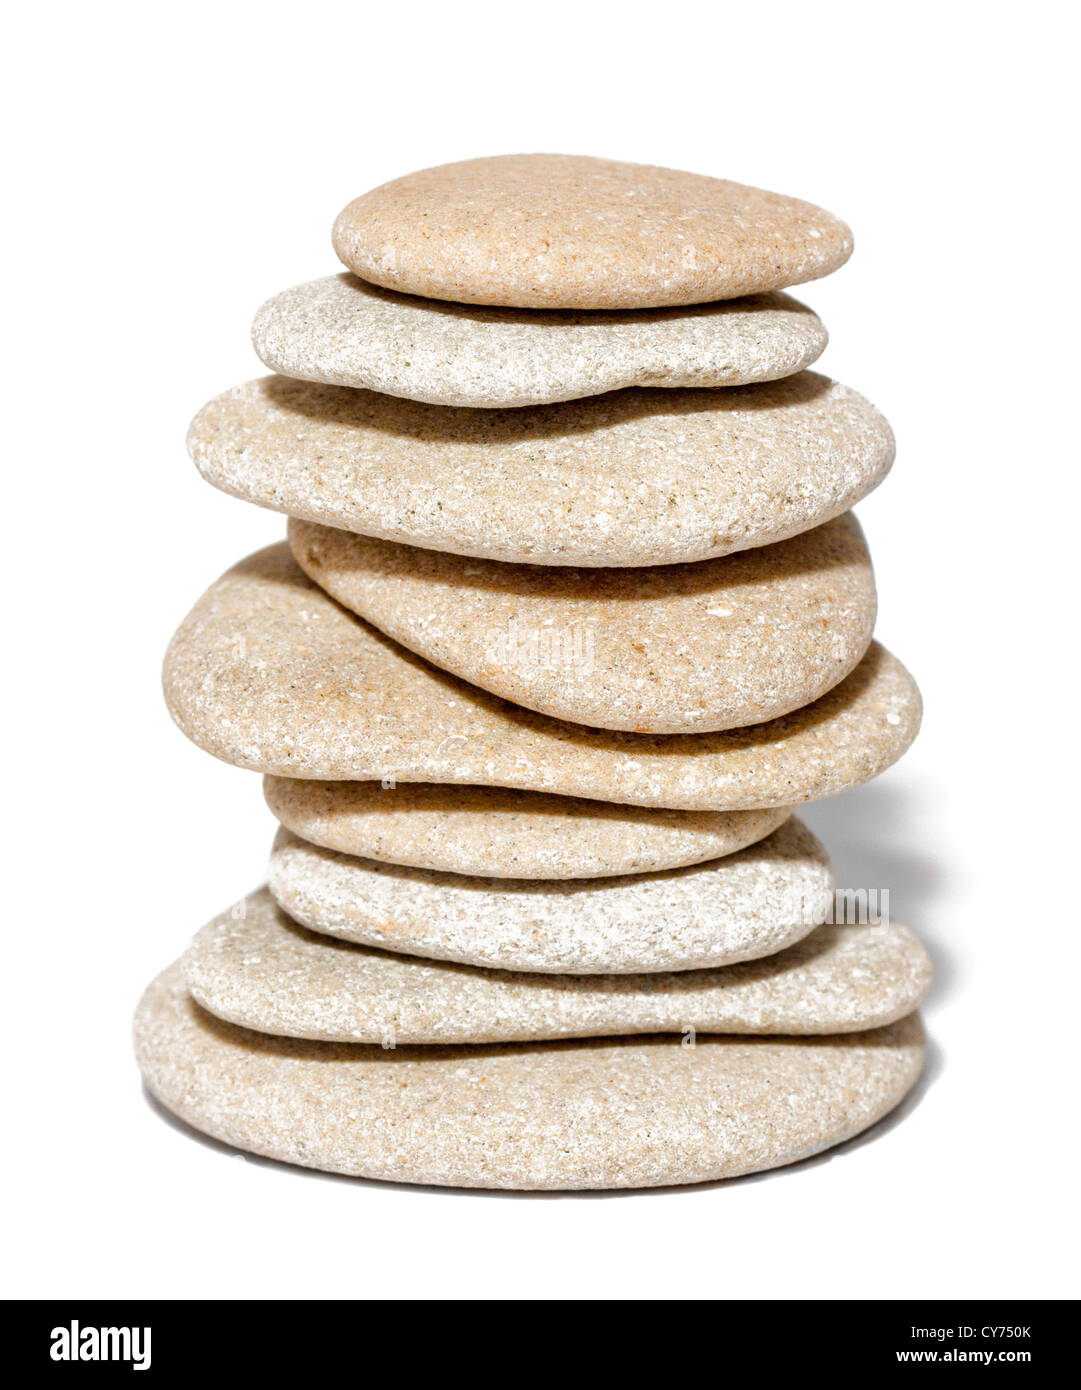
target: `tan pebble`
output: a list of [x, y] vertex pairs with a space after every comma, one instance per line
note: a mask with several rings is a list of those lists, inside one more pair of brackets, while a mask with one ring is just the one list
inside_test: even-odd
[[725, 812], [652, 809], [506, 788], [409, 783], [386, 786], [379, 782], [330, 782], [268, 776], [264, 781], [265, 798], [278, 820], [302, 839], [353, 856], [471, 876], [506, 878], [573, 879], [664, 870], [725, 856], [765, 837], [785, 822], [789, 808]]
[[465, 303], [547, 308], [626, 309], [699, 303], [781, 288], [826, 276], [849, 259], [853, 244], [850, 229], [832, 214], [801, 200], [724, 180], [660, 167], [571, 155], [531, 154], [474, 159], [411, 173], [360, 196], [340, 212], [333, 229], [333, 247], [344, 264], [363, 278], [398, 291]]
[[429, 666], [342, 609], [304, 576], [283, 543], [260, 552], [228, 571], [201, 599], [179, 628], [166, 655], [163, 687], [174, 720], [201, 748], [226, 761], [264, 773], [321, 780], [374, 780], [504, 786], [629, 804], [692, 810], [735, 810], [790, 805], [835, 794], [877, 776], [906, 750], [918, 730], [921, 708], [918, 691], [904, 667], [876, 642], [853, 673], [809, 707], [758, 726], [712, 734], [648, 735], [587, 729], [519, 708]]
[[219, 1020], [190, 999], [179, 963], [154, 980], [139, 1005], [134, 1026], [136, 1058], [151, 1093], [180, 1119], [222, 1142], [271, 1158], [342, 1174], [444, 1186], [517, 1189], [587, 1189], [651, 1187], [724, 1178], [798, 1161], [862, 1132], [894, 1108], [920, 1077], [924, 1046], [918, 1014], [873, 1031], [820, 1038], [737, 1038], [706, 1034], [687, 1047], [678, 1036], [458, 1047], [381, 1047], [271, 1037]]
[[400, 956], [311, 933], [291, 920], [263, 888], [220, 915], [198, 933], [184, 958], [185, 979], [196, 1001], [222, 1019], [267, 1033], [332, 1041], [408, 1044], [521, 1041], [653, 1032], [819, 1034], [862, 1030], [889, 1024], [917, 1007], [930, 985], [931, 963], [915, 935], [905, 927], [822, 926], [777, 955], [716, 969], [642, 975], [550, 975], [517, 973]]
[[287, 377], [376, 391], [436, 405], [487, 408], [521, 407], [580, 398], [631, 386], [678, 387], [724, 387], [782, 378], [806, 368], [820, 356], [828, 340], [822, 321], [808, 308], [784, 294], [761, 295], [691, 308], [647, 310], [636, 313], [564, 312], [467, 306], [403, 296], [345, 274], [303, 284], [274, 296], [257, 312], [252, 331], [254, 347], [265, 365]]
[[782, 381], [718, 390], [629, 390], [553, 405], [503, 411], [442, 408], [366, 391], [272, 377], [251, 381], [209, 402], [191, 423], [188, 450], [205, 479], [229, 494], [309, 521], [430, 549], [505, 561], [547, 565], [644, 566], [703, 560], [794, 536], [841, 514], [880, 483], [893, 461], [894, 443], [888, 424], [863, 396], [814, 372], [803, 372]]
[[647, 733], [707, 732], [760, 723], [812, 703], [846, 676], [860, 662], [871, 640], [877, 606], [871, 562], [860, 526], [851, 513], [786, 541], [688, 565], [606, 569], [512, 565], [430, 551], [293, 520], [288, 533], [294, 558], [311, 578], [340, 602], [419, 655], [484, 689], [532, 710], [593, 727]]
[[833, 907], [833, 878], [825, 850], [801, 822], [793, 818], [768, 838], [720, 860], [662, 873], [577, 880], [520, 880], [457, 876], [351, 857], [307, 843], [283, 828], [278, 831], [268, 869], [269, 890], [279, 905], [301, 925], [346, 940], [417, 956], [510, 970], [579, 974], [653, 972], [711, 967], [772, 954], [811, 932]]

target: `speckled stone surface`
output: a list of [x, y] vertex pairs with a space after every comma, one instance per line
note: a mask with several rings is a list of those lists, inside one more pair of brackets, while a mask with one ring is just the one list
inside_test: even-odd
[[905, 927], [823, 926], [776, 956], [719, 969], [645, 975], [557, 976], [506, 972], [410, 958], [328, 939], [294, 923], [262, 888], [218, 916], [197, 934], [184, 958], [185, 979], [196, 1001], [222, 1019], [259, 1031], [293, 1037], [392, 1045], [505, 1042], [657, 1032], [819, 1034], [857, 1031], [889, 1024], [918, 1007], [930, 984], [932, 965], [915, 935]]
[[904, 667], [876, 642], [853, 673], [813, 705], [759, 726], [713, 734], [651, 735], [591, 730], [521, 709], [421, 662], [337, 605], [304, 576], [283, 543], [259, 552], [226, 573], [202, 598], [177, 630], [165, 658], [164, 687], [169, 710], [179, 727], [202, 748], [225, 761], [265, 773], [322, 780], [384, 780], [504, 786], [631, 804], [695, 810], [725, 810], [787, 805], [830, 796], [877, 776], [903, 753], [917, 733], [921, 709], [918, 691]]
[[722, 857], [764, 838], [785, 821], [789, 808], [727, 812], [670, 810], [639, 807], [497, 787], [402, 783], [387, 788], [378, 782], [326, 782], [268, 776], [264, 781], [265, 799], [278, 820], [302, 839], [349, 855], [464, 875], [503, 878], [572, 879], [663, 870]]
[[638, 566], [701, 560], [788, 538], [843, 513], [881, 481], [894, 459], [893, 436], [884, 418], [859, 394], [811, 371], [781, 381], [719, 390], [631, 389], [577, 401], [506, 411], [439, 408], [374, 392], [268, 377], [239, 386], [208, 403], [191, 423], [187, 446], [204, 479], [229, 494], [309, 521], [430, 549], [506, 561], [553, 565]]
[[403, 292], [468, 303], [556, 308], [623, 309], [707, 302], [801, 283], [827, 275], [848, 260], [853, 244], [850, 229], [832, 214], [801, 200], [716, 178], [659, 167], [572, 155], [528, 154], [474, 159], [414, 172], [377, 188], [352, 201], [335, 220], [332, 244], [343, 263], [365, 279]]
[[294, 520], [289, 525], [290, 548], [303, 570], [333, 597], [424, 659], [512, 702], [557, 718], [596, 727], [646, 733], [708, 732], [760, 723], [812, 703], [852, 671], [871, 642], [877, 604], [870, 558], [858, 521], [849, 513], [785, 541], [694, 564], [608, 569], [513, 565], [425, 550]]
[[827, 917], [833, 902], [833, 879], [826, 852], [804, 825], [793, 818], [765, 840], [720, 860], [657, 874], [577, 880], [501, 880], [456, 876], [355, 858], [304, 842], [282, 827], [276, 838], [267, 874], [271, 895], [294, 920], [317, 932], [410, 955], [510, 970], [581, 974], [649, 972], [713, 967], [772, 954], [804, 936]]
[[821, 321], [810, 309], [784, 294], [761, 295], [685, 309], [646, 310], [636, 313], [534, 311], [461, 305], [400, 295], [345, 274], [302, 284], [272, 297], [257, 313], [251, 334], [257, 354], [268, 367], [284, 376], [375, 391], [438, 405], [486, 408], [527, 406], [580, 398], [630, 386], [679, 387], [722, 387], [783, 378], [811, 365], [824, 350], [828, 337]]
[[134, 1031], [137, 1061], [150, 1091], [180, 1119], [223, 1142], [275, 1159], [344, 1174], [445, 1186], [518, 1189], [636, 1188], [718, 1179], [795, 1162], [864, 1131], [896, 1106], [919, 1078], [923, 1058], [923, 1032], [917, 1015], [869, 1032], [819, 1038], [739, 1038], [700, 1034], [693, 1048], [671, 1035], [570, 1042], [392, 1049], [271, 1037], [218, 1020], [190, 999], [179, 963], [151, 983], [137, 1010]]

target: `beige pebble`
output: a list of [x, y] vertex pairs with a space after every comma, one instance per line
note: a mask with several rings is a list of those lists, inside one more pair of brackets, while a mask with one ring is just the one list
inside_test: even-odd
[[307, 574], [334, 598], [425, 659], [505, 699], [556, 718], [600, 728], [647, 733], [710, 732], [764, 722], [814, 702], [856, 667], [871, 641], [877, 604], [871, 562], [859, 523], [850, 513], [785, 541], [694, 564], [606, 569], [513, 565], [431, 551], [294, 520], [288, 536], [294, 557]]
[[646, 310], [636, 313], [564, 312], [467, 306], [400, 295], [345, 274], [302, 284], [272, 297], [257, 313], [251, 334], [257, 354], [269, 368], [287, 377], [376, 391], [436, 405], [487, 408], [521, 407], [580, 398], [632, 386], [675, 387], [724, 387], [782, 378], [806, 368], [820, 356], [828, 341], [822, 321], [810, 309], [784, 294], [761, 295], [691, 308]]
[[862, 396], [811, 371], [781, 381], [717, 390], [631, 389], [577, 401], [506, 411], [438, 407], [367, 391], [272, 377], [255, 380], [219, 396], [199, 411], [188, 432], [188, 449], [204, 478], [230, 495], [313, 522], [431, 549], [506, 561], [549, 565], [638, 566], [703, 560], [794, 536], [847, 510], [881, 481], [893, 461], [894, 443], [887, 421]]
[[713, 734], [653, 735], [591, 730], [518, 708], [422, 662], [343, 609], [303, 576], [284, 543], [259, 552], [228, 571], [199, 601], [174, 635], [165, 659], [164, 688], [170, 712], [180, 728], [207, 753], [259, 772], [321, 780], [375, 780], [505, 786], [620, 803], [691, 810], [736, 810], [788, 805], [830, 796], [874, 778], [903, 754], [918, 730], [921, 708], [919, 693], [904, 667], [876, 642], [853, 673], [811, 706], [759, 726]]
[[480, 1043], [659, 1032], [782, 1034], [821, 1034], [856, 1031], [886, 1025], [916, 1009], [930, 985], [931, 963], [915, 935], [904, 926], [824, 925], [777, 955], [719, 969], [643, 975], [530, 975], [399, 956], [311, 933], [290, 919], [263, 888], [222, 913], [198, 933], [184, 958], [185, 979], [196, 1001], [219, 1017], [254, 1030], [285, 1036], [348, 1042], [409, 1044]]
[[302, 839], [353, 856], [471, 876], [502, 878], [575, 879], [663, 870], [722, 857], [758, 841], [779, 827], [790, 813], [787, 807], [746, 811], [683, 811], [639, 807], [497, 787], [402, 783], [388, 788], [379, 782], [316, 781], [269, 776], [264, 779], [265, 798], [278, 820]]
[[333, 227], [333, 247], [344, 264], [366, 280], [407, 293], [466, 303], [544, 308], [627, 309], [699, 303], [780, 288], [820, 278], [845, 263], [853, 248], [851, 230], [832, 214], [801, 200], [716, 178], [666, 168], [572, 155], [528, 154], [474, 159], [415, 172], [376, 188], [351, 202], [339, 215]]
[[879, 1030], [820, 1038], [746, 1038], [701, 1034], [692, 1048], [675, 1036], [476, 1046], [395, 1048], [277, 1038], [221, 1021], [190, 999], [179, 963], [153, 981], [137, 1009], [134, 1032], [137, 1061], [150, 1092], [181, 1120], [220, 1141], [270, 1158], [342, 1174], [442, 1186], [517, 1189], [589, 1189], [651, 1187], [718, 1179], [792, 1163], [847, 1140], [875, 1123], [897, 1105], [920, 1077], [924, 1048], [922, 1027], [916, 1014]]
[[409, 955], [501, 969], [564, 974], [618, 974], [707, 968], [770, 955], [807, 935], [833, 908], [833, 877], [825, 850], [803, 824], [793, 818], [766, 839], [722, 859], [662, 873], [577, 880], [520, 880], [457, 876], [356, 858], [310, 844], [281, 827], [274, 843], [268, 871], [269, 890], [280, 906], [301, 925], [332, 936]]

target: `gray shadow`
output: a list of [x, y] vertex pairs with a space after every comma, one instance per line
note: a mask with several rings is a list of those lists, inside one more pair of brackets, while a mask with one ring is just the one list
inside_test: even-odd
[[899, 779], [884, 777], [831, 799], [798, 806], [797, 813], [821, 840], [831, 858], [838, 888], [889, 888], [891, 918], [913, 928], [924, 943], [935, 965], [935, 978], [924, 1008], [950, 996], [956, 982], [956, 964], [937, 914], [947, 876], [941, 860], [927, 850], [928, 839], [921, 821], [921, 810], [915, 798]]

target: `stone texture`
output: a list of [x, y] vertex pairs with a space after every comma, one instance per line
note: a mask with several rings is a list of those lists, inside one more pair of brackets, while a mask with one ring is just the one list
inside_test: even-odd
[[410, 955], [502, 969], [563, 974], [618, 974], [707, 968], [770, 955], [806, 935], [827, 917], [833, 904], [833, 879], [825, 849], [798, 820], [792, 819], [765, 840], [720, 860], [657, 874], [577, 880], [498, 880], [450, 875], [351, 857], [304, 842], [282, 827], [277, 834], [268, 871], [269, 890], [280, 906], [302, 926], [343, 939]]
[[636, 805], [695, 810], [747, 809], [795, 804], [836, 794], [878, 775], [903, 753], [917, 733], [921, 709], [918, 691], [904, 667], [876, 642], [853, 673], [813, 705], [762, 725], [712, 734], [650, 735], [591, 730], [517, 708], [416, 659], [334, 603], [302, 574], [284, 544], [263, 550], [227, 572], [194, 607], [172, 640], [165, 662], [164, 687], [169, 708], [179, 727], [203, 749], [233, 764], [266, 773], [321, 780], [384, 780], [505, 786]]
[[235, 388], [207, 404], [191, 424], [187, 445], [203, 477], [226, 493], [306, 520], [437, 551], [545, 565], [636, 566], [698, 561], [788, 538], [841, 514], [881, 482], [892, 462], [895, 445], [888, 425], [864, 397], [813, 372], [803, 372], [782, 381], [718, 390], [630, 389], [584, 400], [506, 411], [437, 407], [367, 391], [268, 377]]
[[852, 233], [840, 219], [805, 201], [724, 180], [665, 168], [571, 155], [533, 154], [474, 159], [415, 172], [374, 189], [351, 202], [335, 220], [332, 243], [342, 263], [367, 280], [402, 292], [467, 303], [547, 308], [626, 309], [699, 303], [775, 289], [820, 278], [843, 265], [852, 252]]
[[780, 1034], [823, 1034], [856, 1031], [886, 1025], [916, 1009], [930, 985], [931, 963], [916, 937], [906, 927], [822, 926], [776, 956], [718, 969], [644, 975], [569, 976], [516, 973], [404, 957], [311, 934], [291, 920], [263, 888], [220, 915], [198, 933], [184, 958], [185, 979], [197, 1002], [221, 1018], [258, 1031], [293, 1037], [390, 1045], [506, 1042], [657, 1032]]
[[695, 564], [607, 569], [513, 565], [425, 550], [294, 520], [289, 525], [290, 546], [303, 571], [334, 598], [425, 659], [503, 698], [544, 714], [593, 727], [647, 733], [709, 732], [760, 723], [810, 704], [848, 675], [864, 655], [871, 640], [877, 606], [870, 557], [853, 513], [782, 542]]
[[789, 808], [724, 812], [653, 809], [497, 787], [404, 783], [388, 788], [377, 782], [316, 781], [268, 776], [264, 781], [265, 799], [278, 820], [302, 839], [352, 856], [470, 876], [505, 878], [573, 879], [664, 870], [726, 856], [763, 838], [785, 822]]
[[759, 295], [687, 309], [644, 310], [639, 313], [564, 312], [467, 306], [400, 295], [345, 274], [302, 284], [272, 297], [257, 313], [252, 332], [254, 348], [265, 365], [287, 377], [376, 391], [436, 405], [487, 408], [521, 407], [581, 398], [631, 386], [674, 387], [724, 387], [782, 378], [808, 367], [824, 350], [828, 337], [821, 321], [810, 309], [784, 294]]
[[338, 1173], [443, 1186], [520, 1189], [636, 1188], [719, 1179], [795, 1162], [863, 1132], [897, 1105], [918, 1079], [923, 1059], [923, 1032], [916, 1014], [880, 1030], [822, 1038], [736, 1038], [702, 1034], [693, 1048], [670, 1036], [470, 1047], [380, 1047], [276, 1038], [220, 1021], [191, 1000], [178, 964], [159, 976], [140, 1001], [134, 1028], [137, 1060], [150, 1091], [181, 1120], [223, 1142], [268, 1157]]

